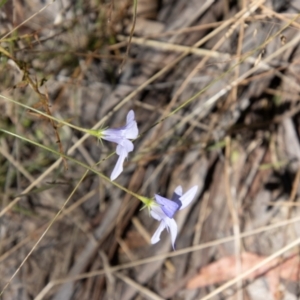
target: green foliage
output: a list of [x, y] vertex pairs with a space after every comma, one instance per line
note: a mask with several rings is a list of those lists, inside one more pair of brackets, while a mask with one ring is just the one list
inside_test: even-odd
[[0, 0], [0, 8], [1, 8], [6, 4], [8, 0]]

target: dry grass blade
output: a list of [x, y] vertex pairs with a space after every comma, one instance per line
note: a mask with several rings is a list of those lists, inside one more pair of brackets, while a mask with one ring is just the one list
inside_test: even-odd
[[134, 281], [130, 279], [130, 278], [119, 273], [115, 273], [115, 276], [120, 279], [124, 281], [127, 284], [133, 287], [139, 291], [139, 293], [147, 297], [147, 299], [156, 300], [160, 300], [164, 299], [160, 297], [153, 292], [138, 284]]
[[213, 291], [206, 296], [202, 298], [202, 300], [206, 300], [210, 299], [216, 295], [217, 295], [242, 279], [245, 278], [260, 268], [264, 266], [276, 258], [284, 254], [288, 251], [299, 245], [300, 241], [300, 238], [299, 238], [281, 249], [264, 260], [247, 271], [239, 275], [235, 278], [234, 279], [229, 281]]
[[[299, 5], [298, 1], [196, 1], [174, 0], [171, 5], [168, 1], [146, 0], [98, 2], [90, 1], [51, 1], [16, 0], [1, 2], [0, 59], [1, 100], [0, 141], [0, 288], [2, 300], [51, 299], [77, 300], [86, 299], [116, 299], [129, 300], [142, 297], [153, 299], [207, 299], [225, 297], [230, 293], [237, 299], [258, 299], [258, 285], [261, 299], [277, 297], [296, 299], [297, 291], [295, 247], [299, 247], [300, 179], [300, 141], [298, 132], [300, 121], [300, 90]], [[140, 202], [157, 194], [170, 199], [178, 185], [186, 192], [196, 184], [198, 189], [193, 202], [174, 216], [177, 226], [176, 251], [172, 251], [169, 232], [164, 229], [157, 244], [151, 246], [151, 239], [159, 224], [146, 210], [141, 210]], [[118, 158], [120, 148], [108, 141], [99, 142], [90, 129], [121, 128], [129, 110], [134, 111], [140, 134], [133, 142], [134, 148], [124, 161], [122, 174], [112, 183], [108, 178]], [[206, 284], [189, 285], [190, 279], [211, 266], [223, 266], [231, 271], [225, 276], [211, 274]], [[68, 160], [68, 170], [63, 170], [62, 159]], [[257, 266], [245, 261], [256, 256]], [[273, 271], [259, 272], [277, 263]], [[293, 252], [294, 260], [289, 260]]]
[[[169, 258], [180, 256], [188, 253], [197, 251], [216, 246], [222, 244], [234, 241], [237, 238], [234, 236], [224, 238], [214, 241], [210, 242], [199, 245], [189, 247], [184, 249], [157, 255], [157, 256], [152, 257], [132, 262], [117, 266], [110, 267], [110, 272], [116, 272], [130, 268], [133, 268], [145, 264], [147, 264], [162, 260]], [[55, 286], [74, 281], [88, 278], [105, 274], [105, 270], [96, 271], [71, 277], [50, 281], [37, 296], [34, 300], [40, 300], [44, 298], [47, 293]], [[253, 235], [256, 235], [263, 232], [276, 229], [276, 228], [286, 226], [292, 224], [296, 222], [300, 222], [300, 217], [292, 219], [267, 226], [251, 231], [241, 233], [240, 238], [246, 238]], [[233, 284], [237, 282], [231, 283]]]

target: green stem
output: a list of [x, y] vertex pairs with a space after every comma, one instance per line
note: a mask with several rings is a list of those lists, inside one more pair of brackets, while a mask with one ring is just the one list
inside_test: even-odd
[[89, 166], [80, 161], [73, 158], [65, 154], [59, 152], [53, 149], [36, 142], [12, 132], [2, 129], [0, 129], [0, 131], [20, 139], [24, 141], [46, 150], [55, 154], [55, 155], [63, 157], [83, 167], [96, 174], [108, 182], [109, 182], [117, 187], [122, 190], [136, 198], [142, 202], [148, 207], [148, 206], [154, 201], [150, 199], [137, 194], [131, 191], [115, 182], [110, 180], [110, 178], [109, 178], [100, 172]]
[[[82, 132], [91, 134], [95, 136], [97, 136], [97, 130], [90, 130], [82, 128], [67, 122], [63, 120], [60, 120], [46, 113], [34, 108], [27, 105], [19, 102], [7, 97], [0, 94], [0, 98], [2, 98], [29, 110], [34, 112], [47, 118], [53, 120], [59, 124], [62, 124], [70, 127], [74, 129]], [[93, 132], [95, 133], [92, 133]]]

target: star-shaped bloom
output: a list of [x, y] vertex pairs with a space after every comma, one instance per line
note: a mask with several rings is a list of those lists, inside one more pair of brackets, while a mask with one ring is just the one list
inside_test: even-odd
[[105, 140], [113, 142], [117, 144], [116, 152], [119, 157], [110, 177], [113, 181], [119, 176], [123, 170], [123, 165], [125, 158], [127, 158], [129, 152], [133, 152], [134, 147], [133, 143], [128, 139], [136, 139], [138, 135], [138, 128], [135, 119], [134, 111], [130, 110], [127, 115], [126, 121], [126, 125], [122, 127], [114, 129], [105, 129], [98, 133], [98, 137]]
[[157, 243], [160, 239], [161, 232], [166, 228], [170, 232], [173, 249], [175, 249], [175, 242], [177, 235], [177, 226], [176, 222], [173, 218], [176, 212], [183, 209], [189, 205], [193, 200], [198, 190], [198, 186], [195, 186], [190, 189], [183, 195], [182, 187], [178, 186], [174, 192], [171, 200], [163, 197], [159, 195], [155, 194], [155, 198], [156, 202], [150, 208], [150, 213], [152, 217], [160, 222], [159, 226], [153, 235], [151, 239], [151, 243], [153, 244]]

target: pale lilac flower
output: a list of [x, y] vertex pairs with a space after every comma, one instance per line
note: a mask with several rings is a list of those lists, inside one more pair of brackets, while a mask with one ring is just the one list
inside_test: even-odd
[[171, 200], [163, 197], [159, 195], [155, 194], [155, 199], [157, 203], [156, 203], [150, 207], [150, 213], [153, 218], [161, 222], [159, 226], [153, 235], [151, 239], [151, 243], [153, 244], [157, 243], [160, 239], [161, 232], [166, 228], [170, 232], [173, 249], [175, 249], [175, 242], [177, 235], [177, 226], [176, 222], [173, 217], [177, 211], [183, 209], [191, 203], [195, 196], [199, 186], [195, 186], [190, 189], [184, 194], [183, 194], [181, 186], [178, 186], [174, 192]]
[[138, 131], [137, 124], [135, 120], [135, 116], [133, 110], [130, 110], [127, 115], [126, 125], [122, 127], [114, 129], [106, 129], [101, 132], [100, 138], [113, 142], [117, 144], [116, 152], [119, 157], [117, 162], [112, 172], [111, 176], [111, 180], [115, 180], [119, 176], [123, 170], [123, 165], [125, 158], [127, 158], [129, 152], [133, 151], [134, 147], [133, 143], [128, 139], [136, 139], [138, 135]]

